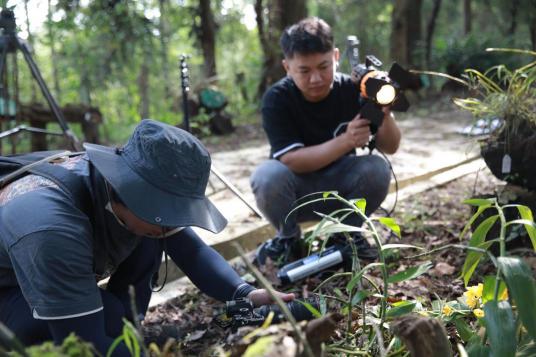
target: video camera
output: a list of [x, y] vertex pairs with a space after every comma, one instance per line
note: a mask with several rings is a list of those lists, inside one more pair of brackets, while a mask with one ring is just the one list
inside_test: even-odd
[[[226, 312], [216, 318], [216, 322], [220, 327], [225, 328], [231, 327], [234, 330], [243, 326], [259, 326], [263, 324], [270, 312], [274, 313], [272, 323], [278, 323], [284, 320], [284, 315], [278, 305], [264, 305], [256, 309], [250, 299], [246, 298], [242, 298], [226, 302]], [[319, 300], [315, 297], [311, 297], [302, 301], [296, 300], [286, 303], [287, 307], [296, 321], [311, 320], [314, 316], [311, 311], [307, 308], [305, 304], [309, 304], [317, 310], [319, 310]]]
[[376, 133], [377, 129], [381, 126], [384, 115], [382, 108], [388, 105], [392, 111], [407, 111], [410, 105], [406, 97], [402, 91], [406, 89], [417, 89], [421, 86], [419, 77], [411, 73], [395, 62], [392, 66], [388, 73], [377, 69], [382, 66], [382, 62], [373, 55], [367, 55], [365, 59], [365, 63], [360, 63], [358, 46], [359, 42], [356, 36], [347, 36], [347, 49], [346, 51], [352, 71], [351, 75], [353, 80], [358, 84], [361, 95], [366, 101], [360, 112], [361, 116], [370, 120], [371, 124], [370, 126], [372, 134]]

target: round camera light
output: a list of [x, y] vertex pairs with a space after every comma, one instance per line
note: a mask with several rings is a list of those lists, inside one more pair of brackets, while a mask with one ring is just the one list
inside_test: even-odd
[[379, 91], [377, 92], [376, 97], [377, 102], [381, 105], [386, 105], [390, 104], [394, 101], [396, 94], [395, 88], [391, 85], [390, 84], [386, 84], [381, 87]]

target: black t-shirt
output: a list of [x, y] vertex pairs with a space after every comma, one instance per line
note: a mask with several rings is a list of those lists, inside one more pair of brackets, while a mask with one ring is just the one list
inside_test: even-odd
[[361, 99], [357, 85], [353, 83], [347, 74], [335, 73], [333, 86], [328, 96], [320, 102], [310, 102], [305, 99], [293, 80], [289, 77], [285, 77], [273, 85], [264, 95], [262, 108], [263, 126], [267, 134], [271, 148], [270, 157], [277, 159], [284, 154], [299, 147], [317, 145], [327, 141], [344, 131], [345, 124], [355, 117], [361, 108]]

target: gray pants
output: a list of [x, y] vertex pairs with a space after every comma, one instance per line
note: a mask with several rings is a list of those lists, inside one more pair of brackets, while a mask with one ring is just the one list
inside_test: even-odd
[[[285, 165], [277, 160], [269, 160], [261, 164], [252, 175], [250, 181], [257, 205], [263, 214], [278, 231], [278, 236], [283, 238], [292, 237], [298, 237], [300, 233], [298, 222], [313, 220], [317, 221], [321, 219], [314, 211], [328, 214], [344, 206], [332, 200], [312, 204], [301, 208], [286, 219], [287, 215], [295, 206], [295, 201], [308, 194], [316, 192], [336, 191], [343, 197], [348, 199], [365, 198], [367, 203], [366, 208], [367, 215], [376, 210], [387, 195], [391, 176], [389, 168], [384, 159], [375, 155], [355, 156], [345, 156], [322, 170], [306, 174], [295, 174]], [[355, 226], [361, 226], [362, 220], [355, 213], [346, 218], [345, 223]], [[304, 202], [309, 199], [299, 201]]]

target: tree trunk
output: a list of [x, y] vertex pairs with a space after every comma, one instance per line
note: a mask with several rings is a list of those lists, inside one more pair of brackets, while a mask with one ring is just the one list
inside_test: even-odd
[[471, 0], [463, 0], [463, 6], [464, 26], [464, 34], [466, 35], [470, 33], [471, 32], [472, 24], [472, 15], [471, 4]]
[[215, 44], [215, 36], [216, 26], [213, 12], [211, 7], [210, 0], [199, 0], [199, 12], [201, 21], [200, 28], [199, 38], [203, 53], [204, 59], [204, 68], [205, 78], [209, 79], [215, 77], [217, 74], [216, 67]]
[[58, 58], [55, 47], [55, 30], [52, 23], [52, 9], [51, 0], [48, 0], [48, 10], [47, 19], [48, 35], [50, 44], [51, 56], [51, 60], [53, 80], [53, 84], [56, 96], [57, 102], [61, 104], [61, 89], [59, 81]]
[[529, 25], [530, 37], [531, 37], [532, 49], [534, 51], [536, 51], [536, 22], [535, 24], [534, 22]]
[[426, 61], [426, 68], [430, 70], [431, 51], [431, 47], [433, 40], [433, 35], [435, 28], [437, 18], [441, 5], [441, 0], [434, 0], [433, 8], [427, 25], [426, 42], [426, 55], [425, 53]]
[[150, 108], [149, 87], [149, 58], [150, 54], [147, 54], [144, 49], [143, 61], [138, 78], [138, 88], [140, 99], [140, 119], [150, 118], [149, 106]]
[[281, 63], [283, 55], [279, 45], [279, 41], [282, 31], [287, 27], [306, 17], [307, 13], [306, 0], [287, 1], [283, 0], [256, 0], [254, 5], [259, 36], [264, 59], [263, 63], [262, 76], [258, 88], [257, 96], [261, 97], [268, 87], [286, 75]]
[[391, 57], [405, 67], [419, 67], [422, 61], [417, 57], [415, 49], [421, 40], [421, 14], [422, 0], [395, 0], [392, 15], [391, 50]]
[[168, 56], [168, 45], [169, 37], [167, 20], [165, 15], [166, 11], [166, 8], [168, 4], [168, 0], [159, 0], [159, 8], [160, 16], [158, 26], [159, 30], [160, 48], [160, 54], [162, 65], [162, 71], [164, 91], [166, 98], [167, 99], [171, 98], [171, 89], [170, 76]]
[[515, 34], [517, 27], [517, 12], [519, 5], [519, 0], [512, 0], [511, 4], [510, 5], [510, 11], [511, 19], [510, 26], [508, 30], [507, 35], [512, 36]]

